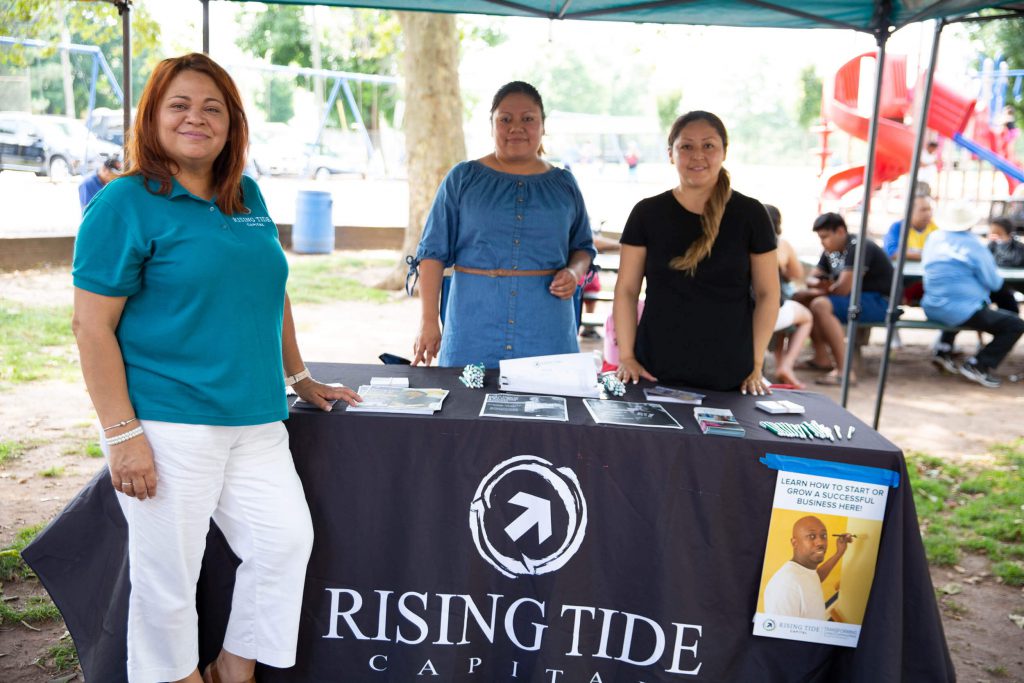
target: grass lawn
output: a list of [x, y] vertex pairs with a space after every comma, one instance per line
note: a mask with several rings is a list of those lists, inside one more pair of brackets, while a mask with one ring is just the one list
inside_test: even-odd
[[0, 302], [0, 388], [29, 381], [49, 379], [76, 379], [79, 375], [78, 355], [74, 347], [74, 337], [71, 330], [72, 311], [70, 306], [48, 307], [33, 307]]
[[961, 466], [920, 453], [909, 453], [907, 461], [927, 556], [930, 563], [942, 566], [957, 565], [963, 553], [978, 553], [987, 556], [993, 562], [993, 574], [1006, 585], [1024, 586], [1024, 475], [1024, 438], [1012, 443], [999, 445], [992, 449], [993, 463], [989, 466]]

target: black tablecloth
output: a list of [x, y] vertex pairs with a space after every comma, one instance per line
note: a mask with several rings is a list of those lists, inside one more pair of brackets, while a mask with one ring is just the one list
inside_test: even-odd
[[[834, 443], [780, 439], [757, 426], [760, 420], [800, 421], [794, 416], [769, 416], [754, 408], [755, 397], [709, 392], [704, 405], [730, 408], [747, 431], [743, 439], [701, 435], [689, 405], [663, 404], [684, 427], [684, 431], [595, 425], [579, 398], [569, 398], [569, 423], [477, 417], [486, 392], [496, 390], [492, 372], [484, 390], [464, 389], [455, 370], [392, 366], [312, 365], [318, 379], [360, 386], [374, 376], [407, 376], [412, 386], [451, 389], [442, 411], [432, 417], [292, 409], [288, 424], [292, 450], [313, 516], [316, 538], [307, 574], [297, 666], [286, 671], [259, 667], [259, 681], [581, 681], [950, 681], [955, 680], [928, 571], [903, 457], [895, 446], [827, 398], [808, 392], [776, 392], [807, 407], [805, 418], [856, 429], [854, 439]], [[767, 452], [883, 468], [900, 472], [900, 485], [890, 491], [875, 577], [857, 649], [751, 636], [777, 472], [758, 462]], [[102, 472], [24, 552], [64, 615], [89, 682], [123, 681], [128, 586], [124, 519]], [[542, 477], [576, 479], [586, 511], [586, 524], [563, 567], [525, 575], [500, 571], [474, 542], [472, 504], [485, 480], [519, 455], [551, 463]], [[225, 627], [235, 560], [215, 526], [211, 530], [198, 599], [203, 661], [215, 656]], [[553, 509], [551, 539], [542, 543], [543, 525], [535, 525], [499, 551], [537, 558], [570, 529], [564, 510]], [[499, 532], [515, 523], [532, 498], [491, 507], [487, 529]], [[644, 400], [639, 387], [631, 386], [625, 400]]]

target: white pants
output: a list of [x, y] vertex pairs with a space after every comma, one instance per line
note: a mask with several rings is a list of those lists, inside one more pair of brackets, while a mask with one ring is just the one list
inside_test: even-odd
[[238, 567], [224, 646], [231, 653], [280, 668], [294, 665], [305, 572], [312, 546], [313, 532], [308, 507], [290, 454], [287, 432], [282, 422], [240, 427], [211, 426], [141, 421], [153, 450], [158, 478], [157, 497], [143, 501], [117, 494], [128, 524], [131, 591], [128, 618], [128, 678], [131, 683], [153, 683], [183, 679], [198, 666], [198, 640], [196, 590], [211, 517], [215, 521], [242, 564]]

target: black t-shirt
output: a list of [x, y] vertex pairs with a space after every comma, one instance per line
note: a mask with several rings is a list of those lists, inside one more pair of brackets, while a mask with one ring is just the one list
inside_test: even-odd
[[726, 207], [719, 232], [710, 255], [699, 263], [693, 276], [671, 268], [668, 262], [684, 253], [702, 232], [699, 215], [686, 211], [669, 191], [641, 201], [633, 208], [620, 240], [622, 244], [645, 247], [646, 303], [637, 333], [635, 355], [639, 362], [661, 382], [714, 390], [733, 390], [753, 371], [753, 341], [750, 255], [770, 252], [776, 248], [776, 235], [766, 211], [760, 202], [734, 191]]
[[[864, 273], [862, 291], [878, 292], [887, 296], [890, 292], [894, 270], [891, 262], [882, 248], [873, 241], [869, 240], [865, 254]], [[853, 235], [848, 235], [846, 248], [841, 252], [823, 252], [817, 266], [825, 275], [827, 279], [837, 280], [842, 270], [852, 270], [854, 266], [857, 238]]]

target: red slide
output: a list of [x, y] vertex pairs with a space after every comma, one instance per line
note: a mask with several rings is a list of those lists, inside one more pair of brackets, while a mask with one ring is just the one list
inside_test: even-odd
[[[874, 181], [876, 189], [884, 182], [895, 180], [909, 171], [915, 138], [914, 129], [902, 121], [911, 108], [912, 96], [906, 85], [906, 56], [892, 55], [886, 59], [883, 75]], [[832, 84], [831, 92], [826, 91], [823, 100], [823, 113], [826, 119], [833, 121], [840, 129], [857, 138], [868, 140], [870, 119], [857, 110], [862, 62], [867, 58], [874, 59], [877, 54], [872, 51], [854, 57], [838, 70]], [[961, 96], [934, 81], [927, 125], [948, 138], [963, 130], [975, 106], [975, 101]], [[836, 200], [863, 184], [865, 168], [862, 164], [837, 169], [826, 179], [822, 198]]]

